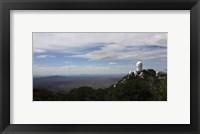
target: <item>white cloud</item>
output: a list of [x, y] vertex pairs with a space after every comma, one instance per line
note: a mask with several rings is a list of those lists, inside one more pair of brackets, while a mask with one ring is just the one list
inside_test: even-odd
[[35, 56], [38, 58], [47, 58], [47, 55], [37, 55], [39, 56]]
[[43, 53], [47, 52], [47, 51], [43, 49], [38, 49], [36, 48], [32, 50], [34, 51], [32, 52], [37, 53]]
[[154, 32], [156, 33], [33, 33], [33, 48], [34, 52], [37, 52], [42, 50], [49, 51], [63, 52], [66, 51], [70, 52], [71, 50], [75, 50], [71, 48], [82, 48], [90, 46], [88, 45], [94, 46], [95, 43], [116, 43], [120, 46], [122, 47], [131, 46], [154, 45], [165, 46], [167, 45], [167, 33], [160, 33]]
[[116, 65], [118, 63], [113, 62], [109, 62], [109, 65]]
[[100, 59], [109, 60], [151, 60], [166, 60], [167, 55], [167, 51], [166, 49], [150, 50], [134, 50], [123, 51], [127, 49], [126, 47], [115, 44], [114, 45], [112, 44], [113, 45], [108, 45], [104, 47], [103, 47], [99, 50], [93, 51], [86, 54], [79, 55], [75, 55], [71, 57], [76, 57], [87, 58], [91, 60], [102, 60]]
[[40, 55], [36, 56], [36, 58], [55, 58], [55, 56], [51, 55]]

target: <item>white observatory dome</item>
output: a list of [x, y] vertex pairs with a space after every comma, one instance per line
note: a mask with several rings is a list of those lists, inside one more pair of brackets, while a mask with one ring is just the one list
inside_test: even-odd
[[141, 61], [138, 61], [136, 64], [136, 71], [138, 72], [142, 71], [142, 67], [143, 65]]

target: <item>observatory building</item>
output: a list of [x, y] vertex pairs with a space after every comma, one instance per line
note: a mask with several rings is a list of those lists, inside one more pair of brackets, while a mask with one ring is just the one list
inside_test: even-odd
[[136, 64], [136, 72], [141, 72], [142, 71], [142, 67], [143, 65], [141, 61], [138, 61]]

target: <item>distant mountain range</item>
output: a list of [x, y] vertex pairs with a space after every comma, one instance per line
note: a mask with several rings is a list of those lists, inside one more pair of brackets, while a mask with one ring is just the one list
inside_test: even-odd
[[33, 78], [33, 88], [39, 88], [48, 90], [56, 92], [63, 91], [69, 91], [70, 89], [77, 88], [83, 86], [87, 86], [91, 87], [95, 89], [102, 88], [106, 88], [110, 86], [118, 81], [124, 76], [123, 74], [111, 75], [93, 75], [81, 74], [83, 75], [71, 76], [61, 76], [57, 75], [53, 76], [37, 77]]

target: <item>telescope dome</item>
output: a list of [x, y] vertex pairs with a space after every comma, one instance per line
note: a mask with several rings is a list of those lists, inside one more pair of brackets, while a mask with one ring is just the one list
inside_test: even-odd
[[141, 61], [138, 61], [136, 64], [136, 71], [138, 72], [142, 71], [142, 67], [143, 65]]

